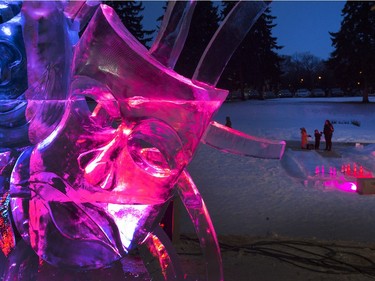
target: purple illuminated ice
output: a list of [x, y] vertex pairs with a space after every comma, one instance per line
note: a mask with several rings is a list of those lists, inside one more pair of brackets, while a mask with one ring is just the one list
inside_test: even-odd
[[[23, 105], [27, 99], [27, 109], [23, 110], [28, 142], [13, 159], [6, 142], [0, 154], [12, 166], [11, 173], [7, 170], [10, 188], [0, 187], [0, 191], [10, 192], [12, 217], [19, 233], [26, 244], [15, 249], [14, 259], [20, 259], [30, 245], [41, 260], [58, 267], [82, 270], [102, 268], [122, 259], [126, 264], [135, 249], [158, 260], [162, 278], [170, 280], [184, 276], [174, 257], [173, 249], [158, 225], [168, 205], [176, 196], [180, 197], [193, 223], [207, 262], [207, 280], [223, 280], [220, 251], [212, 223], [202, 198], [185, 168], [192, 159], [198, 146], [202, 142], [224, 151], [249, 156], [280, 159], [284, 151], [285, 142], [259, 139], [225, 127], [211, 120], [227, 96], [228, 91], [215, 88], [217, 81], [235, 49], [267, 6], [264, 2], [240, 1], [224, 21], [208, 46], [191, 81], [172, 70], [184, 45], [195, 2], [170, 2], [158, 37], [151, 49], [147, 50], [133, 37], [110, 7], [92, 2], [51, 2], [25, 1], [22, 7], [23, 28], [27, 59], [27, 89], [23, 89]], [[80, 38], [77, 33], [88, 24]], [[5, 269], [7, 276], [13, 276], [11, 271]], [[222, 44], [230, 38], [230, 45]]]
[[[144, 240], [161, 218], [160, 211], [173, 195], [173, 187], [192, 156], [212, 117], [226, 97], [226, 92], [203, 84], [198, 85], [166, 68], [147, 54], [147, 50], [136, 41], [124, 27], [113, 10], [106, 6], [101, 6], [75, 48], [72, 72], [71, 92], [68, 101], [64, 103], [65, 110], [55, 130], [31, 151], [27, 151], [20, 157], [12, 176], [11, 196], [14, 213], [21, 235], [27, 238], [33, 248], [44, 260], [57, 265], [88, 267], [99, 267], [120, 258]], [[85, 97], [93, 98], [97, 103], [96, 109], [90, 112]], [[24, 185], [24, 175], [29, 176], [29, 185]], [[46, 104], [55, 105], [56, 101], [46, 100]], [[37, 135], [38, 131], [34, 134], [30, 126], [30, 135]], [[24, 209], [26, 199], [29, 207]], [[30, 222], [26, 227], [24, 221]]]

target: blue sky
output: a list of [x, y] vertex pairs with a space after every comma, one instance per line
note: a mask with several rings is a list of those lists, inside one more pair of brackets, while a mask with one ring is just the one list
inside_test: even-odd
[[[299, 52], [309, 52], [314, 55], [323, 59], [327, 59], [333, 50], [331, 43], [330, 37], [328, 32], [336, 32], [339, 30], [342, 18], [341, 13], [342, 9], [345, 5], [345, 1], [275, 1], [270, 5], [272, 14], [278, 18], [274, 21], [277, 25], [273, 30], [273, 35], [278, 38], [278, 44], [285, 47], [278, 53], [289, 55]], [[144, 13], [145, 19], [144, 26], [148, 29], [154, 29], [156, 25], [156, 18], [162, 14], [162, 2], [158, 1], [144, 1], [145, 9]]]
[[335, 32], [339, 31], [342, 18], [341, 13], [342, 9], [345, 5], [345, 1], [276, 1], [271, 4], [272, 14], [278, 18], [274, 21], [277, 25], [273, 30], [273, 35], [278, 38], [278, 44], [285, 47], [279, 53], [290, 55], [296, 52], [309, 52], [323, 59], [327, 59], [333, 50], [329, 33], [327, 32]]

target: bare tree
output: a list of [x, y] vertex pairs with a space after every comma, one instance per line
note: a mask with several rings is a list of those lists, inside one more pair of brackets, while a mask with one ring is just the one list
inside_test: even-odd
[[306, 52], [304, 53], [296, 53], [291, 56], [284, 56], [282, 66], [283, 75], [282, 77], [283, 83], [292, 88], [311, 88], [319, 86], [322, 75], [325, 71], [325, 65], [323, 60], [311, 54], [311, 53]]

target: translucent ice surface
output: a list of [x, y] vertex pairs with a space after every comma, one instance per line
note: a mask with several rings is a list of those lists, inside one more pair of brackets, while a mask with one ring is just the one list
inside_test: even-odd
[[[96, 1], [44, 1], [0, 2], [0, 53], [0, 201], [0, 279], [21, 281], [36, 275], [43, 263], [66, 270], [95, 270], [112, 266], [120, 260], [130, 269], [133, 255], [139, 250], [143, 259], [154, 258], [159, 268], [156, 272], [146, 265], [151, 276], [158, 280], [175, 280], [185, 276], [172, 245], [159, 225], [167, 207], [173, 199], [179, 196], [194, 225], [206, 262], [207, 281], [223, 280], [220, 251], [213, 225], [200, 193], [185, 169], [193, 157], [198, 145], [202, 142], [224, 151], [248, 156], [280, 159], [286, 143], [255, 138], [212, 122], [213, 117], [224, 101], [228, 91], [214, 87], [226, 64], [240, 42], [267, 6], [266, 2], [239, 2], [224, 21], [205, 51], [192, 80], [177, 74], [173, 68], [185, 43], [195, 5], [194, 1], [169, 2], [160, 33], [149, 51], [131, 35], [113, 9]], [[229, 36], [233, 39], [229, 45], [223, 43]]]

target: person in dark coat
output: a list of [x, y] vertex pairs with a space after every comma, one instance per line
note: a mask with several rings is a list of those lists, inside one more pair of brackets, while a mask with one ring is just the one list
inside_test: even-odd
[[323, 131], [326, 143], [326, 147], [325, 150], [330, 151], [331, 151], [332, 145], [332, 136], [334, 131], [334, 127], [333, 126], [329, 120], [326, 120], [325, 122]]
[[322, 134], [322, 132], [319, 132], [316, 128], [314, 132], [315, 142], [315, 150], [318, 150], [320, 146], [320, 142]]
[[226, 126], [230, 128], [232, 128], [232, 123], [229, 116], [227, 116], [226, 119], [225, 127]]

